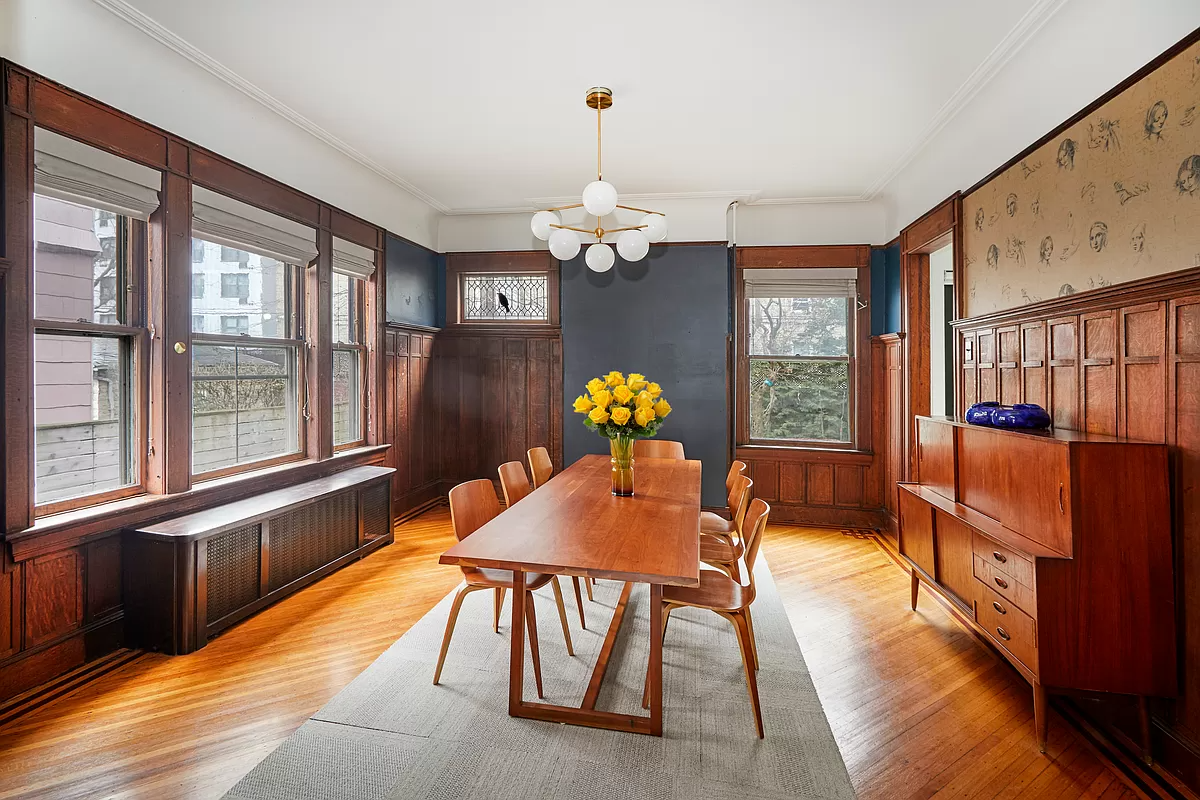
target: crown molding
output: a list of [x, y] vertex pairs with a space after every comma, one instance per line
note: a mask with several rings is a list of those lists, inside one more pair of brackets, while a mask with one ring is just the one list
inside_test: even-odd
[[230, 86], [259, 103], [324, 143], [345, 155], [406, 192], [442, 213], [447, 213], [447, 206], [271, 95], [188, 42], [124, 0], [92, 0], [99, 6]]
[[934, 139], [1069, 0], [1036, 0], [1035, 3], [938, 111], [916, 141], [892, 167], [863, 193], [862, 200], [871, 200], [877, 196], [932, 143]]
[[[724, 200], [728, 202], [751, 202], [759, 194], [758, 190], [719, 190], [717, 191], [623, 194], [618, 195], [622, 203], [642, 203], [651, 204], [658, 201], [671, 200]], [[576, 203], [580, 200], [579, 195], [569, 196], [534, 198], [528, 199], [524, 205], [512, 206], [453, 208], [443, 212], [449, 216], [461, 216], [499, 214], [531, 213], [545, 208]]]
[[793, 197], [773, 198], [760, 198], [747, 201], [744, 205], [751, 206], [792, 205], [823, 204], [848, 204], [869, 202], [870, 198], [860, 195], [837, 195], [835, 196]]

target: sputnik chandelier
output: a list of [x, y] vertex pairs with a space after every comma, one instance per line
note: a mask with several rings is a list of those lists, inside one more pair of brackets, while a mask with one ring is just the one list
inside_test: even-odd
[[[582, 246], [580, 234], [595, 237], [595, 242], [589, 245], [585, 255], [587, 266], [595, 272], [605, 272], [612, 268], [615, 258], [612, 247], [605, 243], [604, 236], [617, 233], [616, 249], [623, 259], [630, 262], [639, 261], [647, 255], [650, 243], [662, 241], [667, 235], [666, 217], [662, 213], [619, 204], [617, 191], [613, 185], [602, 180], [601, 113], [613, 103], [611, 90], [603, 87], [595, 87], [587, 91], [586, 104], [597, 111], [597, 179], [585, 186], [580, 202], [539, 211], [534, 214], [531, 221], [532, 232], [539, 239], [548, 241], [551, 254], [563, 262], [577, 256]], [[596, 229], [589, 229], [563, 224], [559, 212], [580, 208], [596, 218]], [[639, 224], [605, 229], [604, 217], [614, 214], [617, 208], [643, 214]]]

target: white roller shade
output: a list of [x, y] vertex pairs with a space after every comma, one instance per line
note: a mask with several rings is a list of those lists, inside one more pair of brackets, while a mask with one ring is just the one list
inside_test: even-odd
[[742, 269], [746, 297], [757, 298], [856, 297], [856, 286], [857, 270], [850, 268], [828, 268], [824, 269]]
[[36, 193], [64, 201], [102, 209], [120, 215], [146, 220], [158, 206], [162, 177], [159, 171], [136, 163], [38, 127], [35, 131], [34, 177]]
[[334, 236], [333, 241], [333, 251], [332, 268], [333, 272], [364, 280], [370, 279], [375, 270], [375, 251], [346, 240]]
[[192, 203], [192, 232], [194, 237], [226, 246], [270, 257], [287, 263], [304, 266], [317, 257], [315, 229], [193, 184]]

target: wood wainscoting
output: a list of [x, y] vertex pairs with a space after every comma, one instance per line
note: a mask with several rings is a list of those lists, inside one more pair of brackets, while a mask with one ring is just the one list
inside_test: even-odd
[[388, 324], [385, 334], [385, 403], [383, 436], [392, 446], [388, 456], [388, 464], [396, 469], [392, 482], [394, 515], [402, 516], [439, 497], [442, 493], [438, 422], [433, 358], [436, 329]]
[[[953, 323], [956, 330], [960, 412], [976, 401], [1035, 402], [1049, 409], [1056, 427], [1117, 435], [1171, 445], [1173, 522], [1177, 615], [1179, 619], [1180, 698], [1153, 702], [1153, 756], [1190, 786], [1200, 786], [1200, 584], [1189, 565], [1200, 562], [1200, 371], [1200, 270], [1196, 268], [1069, 296]], [[1075, 701], [1094, 724], [1119, 738], [1136, 741], [1140, 735], [1136, 705], [1128, 698], [1105, 695]]]
[[772, 519], [779, 522], [829, 527], [880, 528], [881, 485], [875, 456], [868, 452], [840, 450], [799, 449], [739, 446], [736, 450], [736, 458], [745, 462], [754, 484], [754, 496], [771, 503]]

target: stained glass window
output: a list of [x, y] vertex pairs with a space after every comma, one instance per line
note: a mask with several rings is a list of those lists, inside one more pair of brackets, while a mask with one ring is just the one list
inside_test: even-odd
[[545, 273], [537, 274], [492, 274], [464, 275], [462, 279], [462, 321], [548, 321], [548, 278]]

